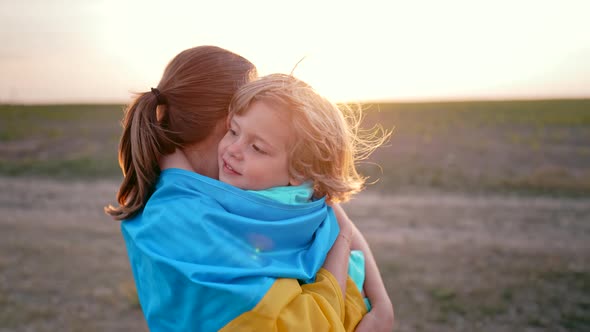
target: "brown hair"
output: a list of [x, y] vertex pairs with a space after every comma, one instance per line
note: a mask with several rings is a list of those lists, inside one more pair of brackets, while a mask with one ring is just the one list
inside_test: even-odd
[[158, 162], [161, 157], [183, 147], [202, 141], [210, 135], [218, 122], [226, 117], [231, 99], [238, 88], [256, 75], [256, 70], [253, 64], [244, 58], [227, 50], [213, 46], [201, 46], [185, 50], [172, 59], [167, 66], [157, 87], [151, 91], [136, 94], [136, 98], [127, 108], [122, 122], [123, 130], [119, 147], [119, 162], [124, 178], [117, 195], [119, 207], [109, 206], [105, 207], [105, 212], [117, 220], [130, 218], [142, 209], [153, 191], [160, 170]]
[[238, 90], [230, 106], [230, 116], [245, 113], [254, 101], [264, 101], [287, 113], [296, 136], [291, 140], [292, 146], [289, 152], [289, 176], [305, 181], [312, 180], [316, 197], [326, 197], [329, 202], [346, 201], [354, 194], [362, 190], [366, 179], [357, 172], [355, 162], [366, 158], [389, 138], [390, 133], [379, 127], [369, 130], [361, 130], [360, 125], [362, 118], [361, 109], [341, 105], [340, 108], [319, 94], [309, 85], [291, 75], [279, 74], [271, 74], [249, 83]]

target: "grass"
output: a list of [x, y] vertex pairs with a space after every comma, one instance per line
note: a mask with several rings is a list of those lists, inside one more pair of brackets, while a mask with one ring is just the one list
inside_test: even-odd
[[112, 177], [120, 171], [117, 165], [111, 161], [98, 158], [93, 158], [90, 156], [83, 156], [79, 158], [71, 158], [59, 160], [53, 159], [41, 161], [33, 159], [16, 160], [3, 160], [0, 164], [0, 173], [9, 176], [25, 176], [48, 177], [64, 179], [73, 178], [102, 177]]
[[[541, 331], [562, 331], [581, 332], [590, 330], [590, 306], [589, 297], [590, 274], [586, 271], [572, 271], [565, 267], [552, 267], [549, 271], [547, 265], [538, 261], [525, 267], [519, 266], [518, 259], [514, 260], [507, 257], [502, 266], [493, 266], [478, 272], [457, 265], [455, 273], [461, 281], [455, 281], [452, 276], [439, 276], [434, 279], [434, 284], [423, 281], [421, 277], [408, 277], [409, 272], [414, 268], [410, 266], [395, 275], [394, 280], [395, 286], [390, 284], [387, 288], [395, 290], [392, 297], [397, 306], [398, 316], [405, 317], [409, 315], [421, 317], [421, 321], [431, 327], [426, 330], [462, 331], [487, 330], [494, 331], [498, 330], [505, 331], [524, 330], [528, 328], [537, 328]], [[426, 290], [426, 297], [415, 297], [416, 289]], [[502, 276], [495, 276], [495, 268], [503, 269]], [[404, 254], [416, 258], [415, 252], [408, 251]], [[412, 331], [419, 330], [416, 326], [409, 329], [407, 325], [403, 329]], [[385, 276], [391, 275], [387, 269], [381, 269]], [[388, 266], [384, 260], [379, 266]], [[499, 327], [506, 326], [506, 330]]]
[[590, 150], [587, 143], [590, 139], [590, 100], [541, 100], [530, 101], [462, 102], [402, 104], [378, 104], [368, 107], [367, 121], [369, 125], [378, 123], [395, 131], [388, 146], [380, 149], [371, 157], [371, 162], [378, 164], [381, 168], [370, 164], [360, 165], [360, 169], [374, 180], [380, 179], [376, 187], [383, 191], [402, 190], [408, 187], [432, 187], [445, 190], [511, 192], [566, 195], [590, 195]]
[[[556, 195], [590, 195], [590, 118], [590, 99], [578, 100], [499, 101], [427, 103], [388, 103], [364, 105], [366, 116], [366, 127], [378, 124], [387, 129], [394, 129], [393, 136], [387, 145], [377, 150], [368, 161], [359, 163], [360, 172], [370, 177], [369, 182], [378, 182], [373, 186], [381, 191], [394, 192], [408, 187], [437, 188], [442, 190], [513, 192]], [[116, 152], [121, 129], [122, 105], [75, 105], [13, 106], [0, 106], [0, 175], [70, 178], [121, 178]]]
[[61, 105], [39, 106], [5, 106], [0, 106], [0, 174], [11, 176], [28, 176], [70, 178], [90, 178], [115, 177], [120, 174], [117, 162], [117, 146], [121, 129], [119, 123], [123, 113], [121, 105]]

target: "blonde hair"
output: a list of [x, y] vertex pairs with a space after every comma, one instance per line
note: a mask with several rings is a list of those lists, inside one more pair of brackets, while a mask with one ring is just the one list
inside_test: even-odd
[[230, 105], [229, 116], [244, 113], [254, 101], [262, 101], [287, 113], [296, 137], [292, 141], [292, 147], [289, 153], [289, 176], [304, 181], [313, 180], [314, 192], [315, 197], [326, 197], [329, 202], [340, 202], [348, 200], [351, 196], [364, 188], [366, 178], [357, 172], [355, 165], [358, 161], [367, 158], [373, 151], [387, 140], [390, 134], [379, 127], [372, 130], [365, 131], [360, 128], [362, 117], [361, 108], [354, 108], [343, 104], [340, 108], [319, 94], [308, 84], [290, 75], [280, 74], [271, 74], [246, 84], [237, 91]]
[[182, 148], [203, 141], [211, 135], [216, 124], [227, 116], [227, 110], [234, 94], [238, 88], [256, 76], [256, 67], [243, 57], [222, 48], [211, 46], [200, 46], [185, 50], [174, 57], [167, 66], [156, 89], [138, 94], [135, 99], [127, 108], [122, 122], [123, 130], [119, 147], [119, 163], [124, 177], [117, 195], [118, 206], [107, 205], [105, 212], [117, 220], [131, 218], [142, 209], [153, 192], [160, 170], [158, 162], [162, 156], [174, 152], [176, 148]]

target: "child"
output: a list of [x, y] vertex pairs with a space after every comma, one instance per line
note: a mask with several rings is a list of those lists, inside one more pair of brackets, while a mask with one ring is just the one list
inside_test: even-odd
[[[219, 180], [245, 190], [251, 190], [263, 196], [287, 204], [301, 204], [324, 197], [331, 203], [346, 201], [354, 194], [361, 190], [365, 179], [357, 173], [354, 164], [361, 152], [365, 156], [384, 142], [388, 135], [372, 135], [369, 139], [358, 136], [358, 118], [350, 126], [343, 114], [335, 105], [319, 95], [307, 84], [289, 75], [272, 74], [246, 84], [236, 94], [230, 106], [228, 121], [228, 132], [220, 142], [218, 152]], [[349, 274], [361, 292], [363, 292], [364, 272], [364, 259], [362, 251], [353, 250], [350, 257]], [[365, 299], [368, 311], [370, 307], [369, 301]]]

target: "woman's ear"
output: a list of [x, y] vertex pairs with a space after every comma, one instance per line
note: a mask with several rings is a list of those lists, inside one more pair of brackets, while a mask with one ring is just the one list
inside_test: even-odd
[[163, 119], [166, 111], [168, 111], [165, 109], [165, 105], [158, 105], [156, 108], [156, 114], [157, 120], [158, 122], [162, 122]]
[[304, 181], [304, 180], [297, 177], [291, 176], [290, 175], [289, 181], [289, 185], [293, 186], [297, 186], [301, 185]]

